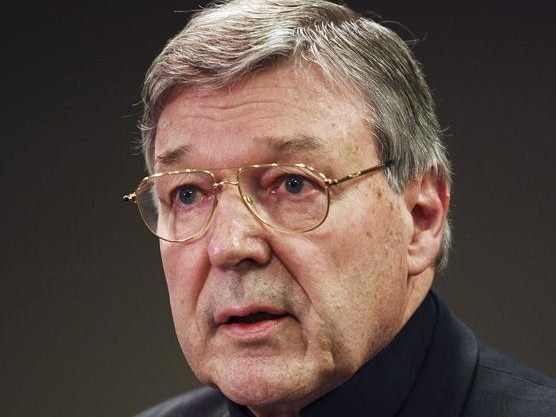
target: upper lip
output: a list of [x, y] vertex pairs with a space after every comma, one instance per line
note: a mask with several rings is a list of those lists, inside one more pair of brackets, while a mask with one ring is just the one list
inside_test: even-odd
[[237, 319], [246, 318], [250, 316], [259, 315], [266, 315], [278, 317], [290, 315], [287, 311], [278, 308], [267, 306], [259, 306], [253, 305], [249, 306], [240, 307], [232, 308], [228, 308], [221, 311], [215, 316], [217, 325], [228, 324], [232, 322]]

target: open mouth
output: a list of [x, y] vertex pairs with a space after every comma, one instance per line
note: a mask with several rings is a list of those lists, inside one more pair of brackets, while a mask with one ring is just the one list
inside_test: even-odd
[[260, 312], [242, 316], [231, 316], [226, 324], [251, 324], [263, 321], [278, 320], [286, 316], [286, 314], [273, 314], [265, 312]]

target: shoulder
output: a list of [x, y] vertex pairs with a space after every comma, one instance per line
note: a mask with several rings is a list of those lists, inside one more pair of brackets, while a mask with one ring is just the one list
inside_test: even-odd
[[556, 415], [556, 380], [526, 366], [514, 359], [480, 342], [479, 349], [479, 356], [475, 375], [466, 409], [466, 416], [498, 416], [515, 417], [526, 416], [547, 417]]
[[227, 400], [219, 391], [209, 388], [200, 388], [170, 399], [147, 410], [134, 417], [180, 417], [185, 416], [208, 417], [222, 417], [227, 416]]

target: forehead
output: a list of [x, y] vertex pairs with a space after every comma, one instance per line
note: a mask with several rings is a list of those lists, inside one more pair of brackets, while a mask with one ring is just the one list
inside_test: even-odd
[[365, 102], [361, 96], [353, 92], [342, 90], [326, 81], [320, 71], [311, 67], [302, 68], [280, 67], [257, 75], [237, 85], [212, 91], [190, 89], [183, 91], [175, 90], [169, 98], [160, 116], [155, 143], [155, 171], [161, 171], [171, 168], [201, 166], [206, 168], [233, 167], [247, 164], [267, 162], [311, 162], [306, 158], [354, 158], [364, 151], [367, 163], [375, 151], [372, 129], [367, 122]]

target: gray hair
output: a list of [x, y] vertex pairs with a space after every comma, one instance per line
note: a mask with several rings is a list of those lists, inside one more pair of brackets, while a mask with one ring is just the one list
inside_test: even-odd
[[[450, 183], [451, 170], [432, 96], [419, 65], [412, 52], [400, 37], [388, 28], [343, 6], [322, 0], [232, 0], [214, 4], [196, 14], [181, 32], [171, 39], [150, 67], [145, 80], [143, 92], [144, 113], [141, 123], [143, 151], [148, 169], [152, 172], [154, 143], [158, 120], [169, 92], [176, 87], [185, 88], [219, 89], [233, 84], [272, 66], [284, 63], [302, 64], [310, 62], [318, 65], [330, 81], [363, 94], [367, 107], [368, 121], [376, 138], [382, 161], [393, 161], [387, 172], [388, 183], [397, 192], [401, 192], [408, 183], [419, 175], [428, 172]], [[450, 223], [446, 220], [442, 245], [436, 264], [438, 270], [446, 267], [451, 241]]]

